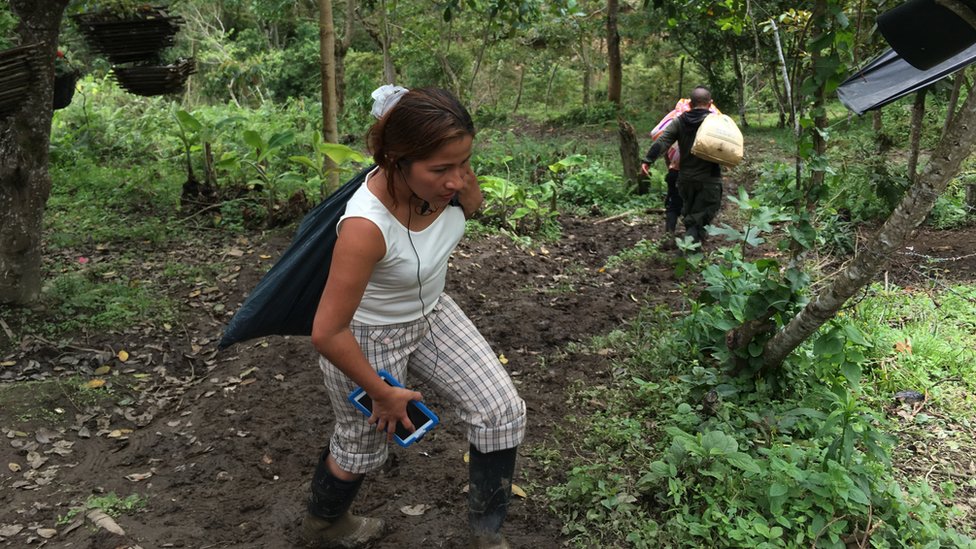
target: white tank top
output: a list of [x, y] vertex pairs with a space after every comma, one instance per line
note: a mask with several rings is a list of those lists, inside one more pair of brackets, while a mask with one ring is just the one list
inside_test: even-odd
[[[453, 250], [463, 235], [465, 223], [464, 213], [461, 207], [448, 206], [430, 226], [420, 231], [409, 231], [368, 188], [367, 183], [375, 171], [370, 173], [349, 201], [337, 227], [338, 233], [345, 219], [355, 217], [367, 219], [380, 229], [386, 245], [386, 253], [375, 266], [359, 306], [353, 317], [355, 321], [369, 325], [387, 325], [414, 321], [433, 310], [445, 285], [448, 261]], [[418, 257], [420, 265], [418, 277]]]

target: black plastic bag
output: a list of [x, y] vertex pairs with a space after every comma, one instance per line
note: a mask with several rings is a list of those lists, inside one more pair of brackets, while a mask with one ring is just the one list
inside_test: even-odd
[[308, 213], [302, 221], [290, 245], [265, 276], [261, 279], [229, 322], [218, 347], [223, 349], [235, 343], [269, 335], [310, 335], [316, 310], [328, 276], [337, 235], [336, 228], [349, 200], [364, 181], [368, 173], [375, 166], [370, 166], [351, 179]]

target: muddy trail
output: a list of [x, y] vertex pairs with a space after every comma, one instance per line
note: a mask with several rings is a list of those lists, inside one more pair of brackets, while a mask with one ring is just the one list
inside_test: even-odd
[[[244, 343], [218, 353], [215, 345], [227, 318], [289, 242], [290, 234], [244, 237], [208, 233], [182, 247], [148, 250], [140, 264], [130, 264], [130, 279], [150, 279], [167, 259], [211, 268], [212, 277], [183, 280], [160, 288], [167, 297], [181, 303], [183, 324], [141, 318], [119, 333], [80, 333], [54, 342], [38, 335], [19, 336], [0, 324], [0, 395], [0, 547], [145, 548], [284, 548], [300, 546], [297, 535], [313, 465], [331, 433], [332, 415], [308, 338], [267, 338]], [[545, 505], [544, 491], [564, 478], [543, 456], [575, 452], [568, 417], [581, 413], [566, 398], [573, 387], [608, 382], [614, 350], [588, 352], [573, 344], [607, 333], [634, 318], [641, 307], [662, 305], [676, 311], [683, 308], [680, 287], [691, 280], [676, 280], [669, 257], [605, 269], [608, 259], [645, 238], [660, 238], [662, 221], [658, 215], [617, 219], [565, 218], [560, 240], [521, 249], [503, 236], [464, 239], [452, 259], [447, 289], [503, 358], [529, 409], [529, 427], [514, 480], [526, 496], [514, 498], [504, 531], [514, 547], [564, 547], [560, 521]], [[466, 440], [463, 429], [434, 392], [418, 386], [444, 421], [418, 445], [405, 450], [394, 445], [385, 467], [368, 477], [352, 511], [385, 518], [391, 528], [375, 548], [466, 546]], [[888, 267], [893, 282], [910, 285], [941, 276], [958, 280], [976, 280], [976, 228], [951, 233], [922, 230]], [[76, 511], [95, 497], [121, 511], [116, 523], [95, 527], [98, 517]], [[119, 261], [121, 250], [103, 249], [89, 252], [91, 263]]]
[[[227, 317], [287, 244], [289, 235], [281, 234], [262, 241], [210, 236], [201, 250], [160, 250], [155, 253], [202, 263], [220, 260], [215, 279], [174, 285], [166, 293], [186, 304], [185, 325], [162, 325], [148, 318], [120, 334], [83, 334], [57, 343], [36, 335], [17, 339], [0, 372], [0, 381], [35, 381], [8, 385], [0, 418], [0, 546], [191, 548], [238, 547], [243, 548], [294, 547], [313, 466], [331, 432], [332, 414], [308, 338], [274, 337], [247, 342], [218, 353], [215, 345]], [[575, 383], [597, 384], [608, 376], [611, 353], [567, 354], [565, 345], [607, 333], [633, 318], [648, 301], [680, 303], [670, 261], [604, 269], [608, 258], [661, 231], [658, 215], [599, 223], [600, 219], [564, 219], [561, 240], [522, 249], [503, 236], [466, 239], [453, 256], [447, 290], [478, 326], [504, 361], [528, 406], [530, 424], [514, 480], [526, 496], [514, 498], [504, 530], [514, 547], [561, 547], [561, 523], [546, 507], [542, 495], [559, 477], [532, 457], [535, 448], [572, 452], [570, 442], [556, 439], [557, 427], [568, 427], [567, 389]], [[464, 431], [435, 393], [420, 386], [433, 410], [443, 410], [441, 426], [408, 450], [394, 445], [385, 467], [367, 478], [352, 511], [385, 518], [391, 532], [373, 547], [461, 547], [466, 545], [466, 441]], [[139, 494], [140, 505], [117, 518], [121, 534], [93, 527], [93, 517], [73, 511], [92, 498], [113, 498]], [[113, 251], [105, 250], [91, 261], [111, 261]], [[79, 393], [67, 385], [92, 384]]]

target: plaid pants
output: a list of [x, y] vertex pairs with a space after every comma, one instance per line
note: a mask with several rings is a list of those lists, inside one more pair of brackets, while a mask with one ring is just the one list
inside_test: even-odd
[[[485, 339], [451, 298], [443, 293], [433, 311], [424, 318], [408, 323], [374, 326], [353, 322], [350, 327], [370, 364], [377, 370], [385, 369], [408, 388], [422, 381], [454, 405], [459, 418], [468, 425], [468, 439], [480, 452], [491, 452], [519, 446], [525, 436], [526, 408], [507, 373]], [[387, 458], [388, 448], [385, 433], [379, 433], [347, 399], [357, 385], [324, 357], [319, 360], [336, 419], [335, 431], [330, 442], [330, 452], [343, 470], [353, 473], [365, 473], [379, 468]]]

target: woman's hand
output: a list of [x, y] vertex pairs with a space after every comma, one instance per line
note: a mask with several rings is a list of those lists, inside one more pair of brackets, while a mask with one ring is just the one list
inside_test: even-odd
[[419, 392], [397, 387], [388, 387], [388, 390], [379, 395], [369, 395], [373, 403], [373, 413], [368, 420], [369, 424], [376, 425], [377, 431], [386, 431], [388, 440], [392, 441], [398, 421], [411, 433], [415, 431], [415, 427], [410, 420], [407, 411], [407, 403], [412, 400], [423, 401], [423, 395]]
[[458, 194], [458, 199], [461, 204], [466, 219], [471, 218], [481, 206], [483, 202], [483, 195], [477, 178], [469, 164], [464, 177], [464, 185]]

